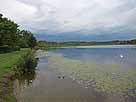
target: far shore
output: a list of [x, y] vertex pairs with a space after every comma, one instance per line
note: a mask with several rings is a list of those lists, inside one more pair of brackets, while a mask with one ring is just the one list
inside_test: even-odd
[[136, 45], [91, 45], [89, 46], [72, 46], [58, 47], [50, 47], [53, 48], [136, 48]]

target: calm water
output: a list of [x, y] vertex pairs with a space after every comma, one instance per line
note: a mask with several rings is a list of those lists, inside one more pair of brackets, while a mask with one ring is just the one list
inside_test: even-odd
[[[51, 69], [48, 65], [48, 57], [44, 55], [46, 54], [44, 53], [40, 53], [41, 57], [39, 57], [39, 61], [38, 64], [37, 69], [35, 73], [27, 74], [22, 77], [15, 80], [14, 88], [14, 92], [18, 101], [19, 102], [136, 102], [135, 98], [128, 97], [120, 95], [104, 94], [106, 93], [97, 92], [92, 88], [87, 89], [83, 87], [84, 86], [78, 84], [67, 76], [63, 79], [58, 78], [59, 74], [56, 70]], [[111, 47], [104, 47], [79, 48], [66, 48], [58, 49], [50, 51], [50, 52], [63, 54], [63, 56], [67, 58], [79, 60], [87, 62], [95, 63], [108, 64], [119, 64], [124, 68], [136, 69], [136, 48], [132, 46], [130, 47], [124, 46], [126, 47], [115, 47], [109, 46]]]
[[120, 46], [115, 47], [117, 46], [110, 46], [104, 47], [98, 46], [96, 47], [91, 47], [87, 48], [83, 47], [79, 48], [81, 47], [75, 48], [66, 48], [54, 50], [50, 51], [53, 52], [63, 54], [64, 56], [65, 57], [73, 59], [77, 59], [82, 61], [89, 62], [99, 63], [106, 64], [112, 64], [116, 63], [121, 64], [125, 66], [127, 66], [127, 65], [132, 68], [136, 68], [136, 47], [134, 46], [124, 46], [124, 47], [122, 46], [118, 47]]

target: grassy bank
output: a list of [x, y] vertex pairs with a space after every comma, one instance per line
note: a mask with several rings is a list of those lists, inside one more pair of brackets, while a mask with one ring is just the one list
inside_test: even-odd
[[0, 54], [0, 79], [2, 79], [4, 75], [5, 74], [13, 70], [13, 67], [24, 54], [25, 56], [28, 52], [29, 51], [31, 50], [29, 49], [22, 49], [19, 51], [15, 51], [10, 53]]
[[[15, 67], [19, 66], [20, 68], [20, 65], [24, 65], [25, 60], [26, 60], [24, 56], [27, 56], [28, 53], [32, 51], [29, 49], [22, 49], [19, 51], [15, 51], [10, 53], [0, 54], [0, 102], [16, 102], [16, 98], [14, 97], [13, 90], [13, 78], [14, 80], [13, 76], [15, 71], [14, 72]], [[16, 69], [18, 69], [17, 67]]]

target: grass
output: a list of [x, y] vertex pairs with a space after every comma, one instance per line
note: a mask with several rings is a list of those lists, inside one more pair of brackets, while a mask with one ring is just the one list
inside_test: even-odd
[[7, 74], [13, 71], [14, 66], [18, 64], [22, 56], [26, 55], [30, 50], [31, 49], [21, 49], [20, 51], [16, 51], [8, 53], [0, 54], [0, 82], [1, 80], [0, 87], [0, 101], [5, 102], [16, 102], [16, 99], [13, 93], [13, 84], [12, 80], [8, 80], [3, 78], [4, 75], [9, 75]]
[[29, 49], [21, 49], [20, 51], [16, 51], [9, 53], [0, 54], [0, 80], [2, 78], [4, 74], [10, 72], [15, 64], [17, 63], [21, 56], [26, 54], [27, 53]]

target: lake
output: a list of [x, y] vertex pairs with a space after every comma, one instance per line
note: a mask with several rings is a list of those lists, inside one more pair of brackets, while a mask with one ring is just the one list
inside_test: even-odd
[[118, 46], [106, 46], [76, 47], [67, 47], [59, 48], [54, 50], [46, 51], [38, 50], [36, 55], [39, 59], [37, 67], [35, 73], [29, 73], [25, 75], [20, 78], [16, 78], [14, 85], [14, 93], [16, 97], [18, 102], [136, 102], [136, 46], [130, 46], [120, 45]]

